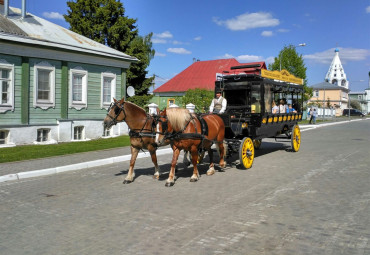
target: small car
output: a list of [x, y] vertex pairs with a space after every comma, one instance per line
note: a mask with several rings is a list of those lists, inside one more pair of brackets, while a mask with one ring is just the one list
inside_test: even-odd
[[344, 109], [343, 112], [343, 116], [349, 116], [347, 115], [354, 116], [359, 116], [363, 117], [366, 115], [364, 114], [360, 111], [356, 109]]

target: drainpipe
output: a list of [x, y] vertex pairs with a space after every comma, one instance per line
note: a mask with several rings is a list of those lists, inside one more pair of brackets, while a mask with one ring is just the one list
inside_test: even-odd
[[26, 18], [26, 0], [22, 0], [22, 19]]
[[5, 17], [9, 16], [9, 0], [5, 0], [4, 3], [4, 15]]

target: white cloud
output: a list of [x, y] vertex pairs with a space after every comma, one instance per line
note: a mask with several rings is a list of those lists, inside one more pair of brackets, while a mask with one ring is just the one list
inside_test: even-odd
[[155, 56], [161, 57], [165, 57], [166, 55], [166, 54], [158, 52], [155, 52]]
[[161, 39], [168, 38], [173, 38], [173, 35], [168, 31], [164, 31], [166, 32], [163, 32], [159, 34], [154, 34], [153, 37], [158, 38], [163, 38]]
[[366, 13], [370, 13], [370, 6], [367, 6], [366, 9]]
[[200, 36], [196, 37], [195, 36], [194, 40], [197, 41], [201, 40], [203, 38]]
[[269, 37], [273, 36], [273, 32], [271, 31], [264, 31], [260, 34], [262, 35], [260, 36]]
[[168, 47], [167, 52], [169, 52], [177, 54], [191, 54], [191, 51], [189, 51], [183, 48], [169, 48]]
[[184, 44], [182, 42], [175, 40], [172, 42], [174, 45], [179, 45]]
[[[370, 56], [370, 50], [364, 49], [342, 48], [338, 48], [339, 50], [339, 56], [342, 63], [344, 63], [354, 61], [360, 61], [364, 60], [368, 57]], [[313, 61], [314, 62], [325, 64], [330, 64], [335, 54], [334, 52], [335, 48], [332, 48], [325, 51], [303, 56], [304, 59]]]
[[157, 44], [164, 44], [168, 42], [164, 39], [156, 38], [152, 38], [152, 43]]
[[215, 23], [221, 26], [224, 26], [231, 30], [235, 31], [240, 30], [245, 30], [262, 27], [271, 27], [276, 26], [280, 24], [280, 22], [278, 19], [271, 17], [273, 16], [269, 13], [263, 12], [260, 12], [256, 13], [245, 13], [243, 14], [227, 20], [221, 20], [217, 17], [214, 17], [213, 20]]
[[264, 58], [262, 56], [248, 55], [244, 55], [234, 56], [230, 54], [227, 53], [222, 56], [216, 57], [216, 59], [225, 59], [234, 58], [238, 60], [238, 61], [242, 63], [257, 62], [264, 61]]
[[43, 12], [43, 14], [42, 15], [47, 18], [50, 19], [57, 19], [64, 20], [64, 19], [63, 15], [57, 12]]

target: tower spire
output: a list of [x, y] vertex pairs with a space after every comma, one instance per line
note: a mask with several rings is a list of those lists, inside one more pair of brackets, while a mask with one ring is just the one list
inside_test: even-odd
[[335, 54], [330, 66], [325, 78], [325, 81], [332, 84], [339, 86], [344, 87], [348, 89], [348, 82], [342, 65], [339, 56], [340, 49], [337, 46], [334, 50]]

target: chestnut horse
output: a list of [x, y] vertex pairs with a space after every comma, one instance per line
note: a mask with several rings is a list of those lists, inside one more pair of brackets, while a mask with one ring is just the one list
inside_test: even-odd
[[[108, 113], [104, 120], [104, 127], [108, 129], [119, 122], [126, 122], [130, 130], [129, 134], [131, 146], [131, 153], [130, 166], [126, 177], [123, 183], [126, 184], [133, 182], [135, 176], [134, 169], [135, 162], [140, 149], [147, 149], [151, 156], [152, 161], [155, 167], [155, 175], [152, 177], [158, 179], [160, 174], [160, 169], [157, 163], [156, 151], [158, 146], [155, 141], [155, 129], [156, 123], [154, 117], [146, 113], [144, 109], [130, 102], [126, 102], [123, 97], [120, 101], [114, 99], [108, 111]], [[163, 145], [169, 144], [169, 142], [164, 142]]]
[[226, 166], [226, 162], [224, 161], [225, 151], [223, 143], [225, 132], [225, 126], [223, 120], [218, 115], [212, 114], [203, 115], [202, 117], [205, 121], [208, 127], [208, 134], [202, 134], [202, 128], [200, 120], [198, 119], [196, 115], [190, 113], [187, 109], [177, 108], [170, 108], [160, 112], [157, 127], [157, 132], [156, 141], [160, 146], [166, 141], [170, 140], [173, 151], [173, 154], [169, 176], [166, 182], [167, 187], [174, 185], [175, 169], [179, 155], [181, 150], [189, 151], [191, 155], [194, 169], [190, 181], [195, 183], [199, 178], [199, 174], [197, 166], [199, 148], [200, 149], [208, 151], [210, 161], [209, 170], [207, 171], [207, 175], [214, 174], [213, 153], [211, 147], [214, 142], [218, 148], [220, 156], [220, 161], [219, 163], [222, 168]]

